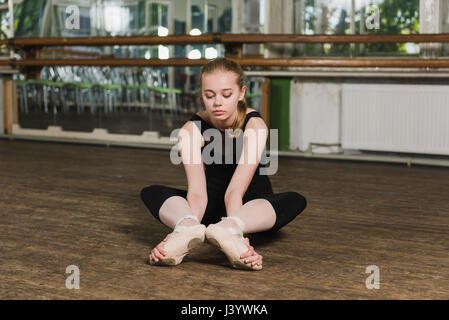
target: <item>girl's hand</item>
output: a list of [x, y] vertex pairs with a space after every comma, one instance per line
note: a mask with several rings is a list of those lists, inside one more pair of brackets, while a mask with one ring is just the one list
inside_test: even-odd
[[251, 263], [252, 266], [262, 266], [263, 260], [262, 262], [263, 257], [255, 252], [254, 247], [251, 246], [248, 238], [245, 238], [246, 243], [248, 247], [248, 251], [242, 254], [241, 257], [244, 261], [246, 263]]

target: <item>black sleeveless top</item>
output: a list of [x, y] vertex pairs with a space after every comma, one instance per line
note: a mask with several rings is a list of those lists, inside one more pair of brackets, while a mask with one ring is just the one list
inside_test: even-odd
[[[247, 113], [241, 129], [240, 135], [236, 138], [232, 138], [228, 133], [233, 133], [237, 135], [238, 131], [233, 132], [229, 129], [220, 131], [195, 113], [190, 119], [196, 124], [202, 135], [204, 140], [204, 146], [201, 148], [208, 189], [212, 188], [216, 191], [224, 192], [229, 183], [236, 168], [241, 155], [243, 143], [243, 135], [246, 125], [250, 118], [255, 117], [262, 117], [257, 110]], [[247, 194], [259, 194], [272, 193], [271, 184], [267, 175], [259, 175], [259, 168], [265, 166], [259, 163], [252, 180], [247, 190]], [[216, 139], [220, 139], [217, 144], [212, 142]]]

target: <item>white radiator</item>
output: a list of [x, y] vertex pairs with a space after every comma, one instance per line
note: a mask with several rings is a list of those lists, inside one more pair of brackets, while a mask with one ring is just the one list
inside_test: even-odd
[[449, 86], [439, 85], [360, 84], [344, 84], [342, 90], [342, 147], [348, 149], [435, 154], [444, 155], [449, 155]]

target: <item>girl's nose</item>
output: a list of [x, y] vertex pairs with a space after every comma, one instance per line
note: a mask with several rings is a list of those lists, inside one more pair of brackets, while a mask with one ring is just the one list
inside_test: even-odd
[[215, 105], [222, 105], [222, 97], [218, 95], [216, 95], [215, 101]]

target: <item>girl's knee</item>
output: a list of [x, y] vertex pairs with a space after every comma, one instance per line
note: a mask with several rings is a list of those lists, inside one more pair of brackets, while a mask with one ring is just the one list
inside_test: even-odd
[[293, 204], [294, 202], [298, 207], [299, 211], [298, 214], [303, 211], [306, 207], [307, 206], [307, 202], [306, 198], [302, 195], [296, 192], [292, 192], [291, 191], [290, 196]]
[[141, 199], [144, 201], [148, 199], [152, 196], [153, 196], [160, 191], [161, 186], [159, 185], [152, 185], [145, 187], [141, 190], [140, 195]]

